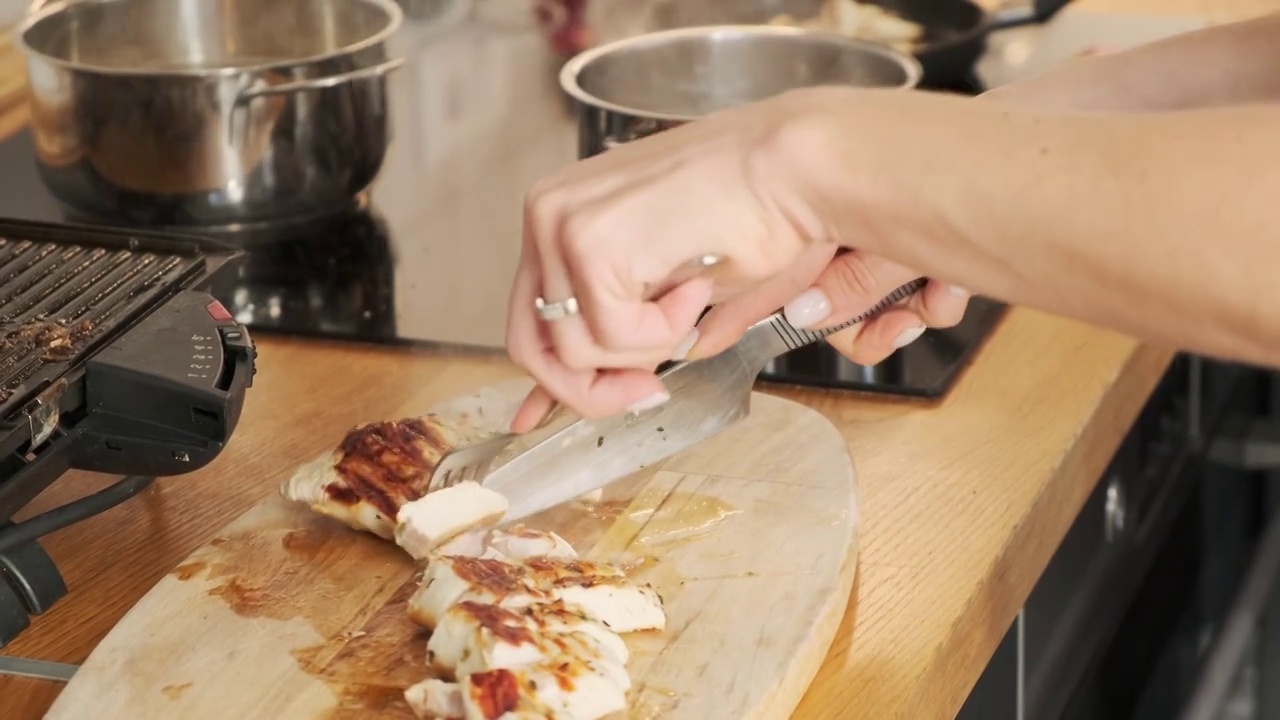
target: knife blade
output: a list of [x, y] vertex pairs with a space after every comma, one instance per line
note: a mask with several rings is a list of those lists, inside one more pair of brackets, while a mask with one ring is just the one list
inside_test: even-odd
[[522, 438], [517, 454], [484, 477], [481, 484], [506, 496], [509, 504], [505, 520], [522, 519], [605, 486], [662, 461], [725, 430], [749, 414], [751, 393], [755, 379], [767, 362], [791, 350], [798, 349], [869, 318], [912, 295], [925, 285], [927, 279], [921, 278], [901, 286], [868, 311], [846, 323], [821, 330], [802, 330], [791, 325], [777, 312], [748, 329], [734, 346], [711, 358], [682, 363], [659, 374], [671, 397], [664, 405], [636, 414], [629, 413], [596, 420], [579, 419], [538, 439]]
[[506, 496], [509, 504], [505, 519], [521, 519], [607, 485], [661, 461], [721, 431], [749, 413], [749, 390], [736, 399], [723, 392], [720, 403], [709, 406], [707, 388], [715, 388], [713, 374], [718, 368], [743, 364], [733, 348], [714, 358], [682, 364], [660, 375], [672, 398], [661, 406], [636, 414], [624, 414], [596, 420], [578, 420], [534, 443], [484, 477], [481, 484]]

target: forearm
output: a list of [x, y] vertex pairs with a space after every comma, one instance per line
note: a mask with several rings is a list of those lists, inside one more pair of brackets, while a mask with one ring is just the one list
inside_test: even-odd
[[[813, 187], [839, 241], [878, 252], [931, 276], [1007, 301], [1073, 317], [1201, 353], [1280, 366], [1280, 153], [1280, 107], [1254, 107], [1165, 114], [1055, 117], [1011, 110], [991, 104], [902, 93], [883, 102], [845, 102], [845, 108], [815, 115], [826, 129], [807, 140]], [[884, 137], [867, 142], [866, 128], [889, 128]]]
[[983, 96], [987, 100], [1051, 111], [1096, 112], [1131, 112], [1173, 110], [1280, 100], [1280, 13], [1258, 19], [1191, 32], [1120, 53], [1069, 61], [1041, 75], [994, 89]]

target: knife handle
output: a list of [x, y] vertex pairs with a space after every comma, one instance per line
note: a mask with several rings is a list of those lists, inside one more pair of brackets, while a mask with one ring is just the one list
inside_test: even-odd
[[920, 291], [927, 283], [927, 278], [918, 278], [899, 287], [886, 296], [869, 310], [846, 322], [832, 327], [810, 330], [799, 329], [789, 323], [781, 313], [776, 313], [760, 324], [769, 324], [785, 348], [775, 352], [765, 362], [786, 352], [810, 345], [831, 335], [877, 316], [885, 310]]

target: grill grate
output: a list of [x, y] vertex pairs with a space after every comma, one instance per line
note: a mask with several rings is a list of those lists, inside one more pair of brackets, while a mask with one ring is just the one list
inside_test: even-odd
[[6, 417], [17, 406], [82, 361], [86, 355], [136, 314], [163, 299], [201, 260], [188, 255], [91, 244], [73, 244], [0, 237], [0, 417]]

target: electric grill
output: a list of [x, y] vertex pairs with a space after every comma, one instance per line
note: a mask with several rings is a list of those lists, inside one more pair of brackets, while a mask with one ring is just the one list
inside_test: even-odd
[[[0, 220], [0, 648], [29, 626], [29, 615], [42, 613], [67, 592], [57, 567], [36, 541], [39, 537], [105, 510], [140, 492], [158, 477], [183, 474], [205, 466], [220, 453], [238, 422], [246, 389], [252, 384], [256, 354], [248, 332], [203, 288], [206, 281], [238, 254], [215, 241], [119, 229]], [[22, 522], [11, 522], [14, 514], [70, 468], [125, 476], [104, 490]]]

